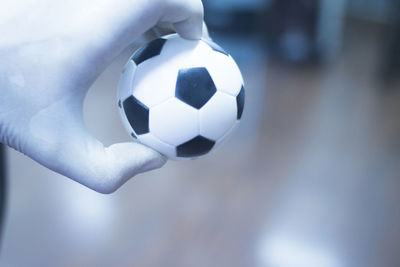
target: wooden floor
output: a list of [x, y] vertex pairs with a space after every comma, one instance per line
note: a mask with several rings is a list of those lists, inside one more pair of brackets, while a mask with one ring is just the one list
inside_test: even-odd
[[[141, 175], [130, 181], [113, 195], [100, 195], [45, 169], [18, 153], [8, 150], [9, 184], [9, 202], [4, 240], [0, 260], [0, 266], [179, 266], [202, 267], [206, 266], [305, 267], [400, 267], [400, 85], [385, 85], [379, 79], [379, 68], [386, 39], [381, 27], [362, 23], [353, 23], [347, 27], [343, 52], [337, 60], [324, 66], [304, 66], [300, 68], [269, 62], [261, 43], [256, 40], [221, 38], [221, 42], [231, 49], [245, 76], [247, 91], [247, 100], [242, 123], [230, 139], [216, 152], [202, 159], [188, 162], [170, 162], [160, 170]], [[127, 53], [118, 59], [94, 85], [87, 99], [86, 117], [90, 129], [107, 144], [128, 139], [119, 120], [115, 103], [115, 85]]]

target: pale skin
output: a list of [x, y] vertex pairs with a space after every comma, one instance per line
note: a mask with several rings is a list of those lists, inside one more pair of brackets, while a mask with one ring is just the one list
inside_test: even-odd
[[203, 7], [200, 0], [70, 0], [63, 1], [42, 0], [1, 0], [0, 6], [0, 142], [5, 144], [21, 152], [46, 167], [101, 193], [111, 193], [136, 174], [161, 167], [167, 160], [154, 150], [134, 142], [113, 144], [107, 148], [88, 131], [83, 120], [83, 105], [86, 94], [90, 86], [112, 61], [135, 40], [155, 32], [159, 34], [167, 29], [172, 29], [186, 39], [198, 39], [202, 37]]

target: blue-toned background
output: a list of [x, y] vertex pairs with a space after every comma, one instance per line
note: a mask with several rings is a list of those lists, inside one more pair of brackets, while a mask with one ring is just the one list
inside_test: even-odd
[[[112, 195], [100, 195], [46, 169], [11, 149], [7, 149], [8, 185], [8, 201], [0, 262], [0, 266], [148, 266], [195, 267], [214, 266], [223, 267], [399, 267], [400, 260], [400, 17], [398, 1], [312, 0], [210, 0], [204, 2], [211, 37], [232, 54], [242, 70], [246, 85], [246, 104], [241, 126], [215, 153], [195, 161], [169, 162], [162, 169], [137, 176]], [[91, 131], [106, 144], [129, 139], [121, 124], [116, 105], [116, 88], [120, 72], [131, 51], [125, 51], [95, 83], [89, 93], [85, 108], [86, 121]]]

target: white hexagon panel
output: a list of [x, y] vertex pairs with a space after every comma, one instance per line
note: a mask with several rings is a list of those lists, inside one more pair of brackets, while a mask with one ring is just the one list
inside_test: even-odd
[[118, 94], [120, 111], [123, 122], [130, 134], [140, 142], [173, 159], [180, 159], [195, 158], [208, 153], [227, 136], [241, 118], [245, 101], [243, 80], [238, 67], [230, 55], [215, 43], [207, 40], [185, 40], [175, 35], [171, 35], [165, 38], [159, 38], [144, 46], [135, 53], [127, 64], [121, 77]]
[[162, 141], [172, 145], [177, 146], [189, 140], [198, 134], [199, 134], [199, 126], [198, 111], [192, 107], [175, 98], [172, 98], [157, 106], [150, 109], [150, 121], [149, 119], [150, 132]]
[[237, 119], [237, 111], [236, 98], [232, 96], [222, 92], [217, 92], [213, 98], [200, 110], [200, 134], [205, 137], [217, 141], [225, 135], [232, 127], [235, 123]]

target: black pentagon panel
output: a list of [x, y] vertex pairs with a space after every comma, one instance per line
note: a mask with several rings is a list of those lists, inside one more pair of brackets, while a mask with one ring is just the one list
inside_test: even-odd
[[244, 107], [245, 97], [244, 87], [242, 86], [240, 91], [237, 97], [236, 96], [237, 108], [237, 119], [239, 120], [241, 119]]
[[132, 57], [132, 60], [138, 65], [147, 60], [151, 58], [160, 54], [162, 49], [164, 45], [167, 40], [165, 39], [160, 38], [152, 41], [138, 50]]
[[207, 153], [212, 149], [215, 144], [215, 142], [206, 138], [201, 136], [197, 136], [189, 141], [177, 147], [177, 156], [180, 157], [195, 157], [203, 155]]
[[216, 88], [214, 83], [207, 69], [203, 67], [193, 68], [183, 69], [179, 71], [176, 86], [175, 96], [182, 101], [195, 108], [199, 109], [206, 104], [211, 97], [215, 94]]
[[206, 43], [215, 51], [219, 52], [228, 56], [230, 55], [221, 47], [217, 44], [210, 40], [206, 39], [201, 39]]
[[133, 96], [128, 97], [123, 103], [123, 107], [128, 120], [131, 126], [134, 130], [136, 134], [140, 135], [141, 134], [145, 134], [149, 132], [149, 109], [142, 103]]

